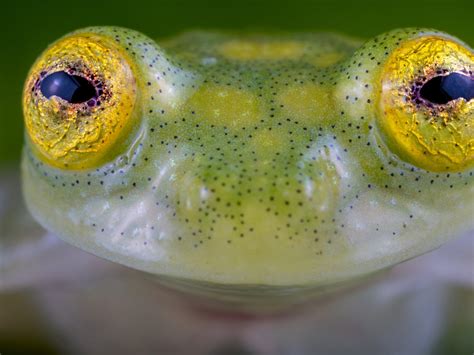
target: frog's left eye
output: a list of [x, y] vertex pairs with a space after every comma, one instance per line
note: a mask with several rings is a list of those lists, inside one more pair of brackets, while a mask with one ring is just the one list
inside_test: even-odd
[[110, 39], [101, 35], [84, 33], [67, 37], [55, 43], [43, 53], [33, 66], [26, 81], [23, 98], [24, 119], [28, 136], [32, 149], [41, 160], [53, 166], [65, 169], [84, 169], [94, 167], [112, 158], [120, 149], [121, 143], [128, 137], [134, 121], [137, 117], [137, 87], [131, 63], [125, 51]]
[[378, 123], [391, 150], [404, 160], [416, 166], [432, 171], [461, 171], [472, 167], [474, 163], [474, 53], [468, 48], [453, 39], [432, 35], [406, 41], [393, 51], [384, 66], [382, 72]]

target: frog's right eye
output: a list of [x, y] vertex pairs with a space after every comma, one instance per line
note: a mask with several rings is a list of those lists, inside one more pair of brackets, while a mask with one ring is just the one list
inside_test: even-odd
[[474, 54], [472, 50], [452, 39], [434, 35], [430, 35], [402, 42], [391, 54], [384, 65], [381, 76], [381, 93], [379, 99], [379, 116], [378, 124], [390, 149], [402, 159], [416, 166], [432, 171], [461, 171], [474, 166]]
[[137, 101], [137, 85], [134, 75], [133, 64], [126, 52], [108, 37], [92, 33], [82, 33], [66, 37], [53, 44], [41, 55], [32, 68], [26, 82], [23, 97], [24, 118], [30, 146], [37, 157], [46, 163], [59, 168], [76, 170], [92, 168], [112, 159], [120, 150], [139, 116]]

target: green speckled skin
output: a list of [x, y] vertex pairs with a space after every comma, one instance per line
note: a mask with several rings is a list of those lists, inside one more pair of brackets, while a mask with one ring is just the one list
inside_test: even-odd
[[[136, 67], [142, 120], [121, 148], [120, 156], [110, 156], [110, 163], [91, 170], [67, 171], [50, 167], [39, 161], [26, 144], [22, 163], [24, 192], [29, 209], [42, 225], [70, 243], [99, 256], [179, 282], [211, 285], [209, 289], [237, 288], [241, 291], [274, 288], [281, 291], [328, 285], [372, 273], [435, 248], [450, 238], [473, 229], [473, 172], [433, 173], [404, 162], [388, 149], [377, 127], [377, 98], [380, 91], [380, 73], [387, 56], [403, 41], [431, 34], [452, 38], [446, 34], [424, 29], [395, 30], [364, 43], [336, 34], [247, 34], [192, 32], [157, 43], [134, 31], [118, 28], [96, 27], [83, 30], [112, 37], [127, 50]], [[252, 54], [255, 47], [260, 56]]]

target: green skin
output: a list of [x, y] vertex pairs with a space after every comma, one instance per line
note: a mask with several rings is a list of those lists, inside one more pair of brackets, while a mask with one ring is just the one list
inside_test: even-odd
[[[433, 249], [454, 236], [474, 229], [472, 172], [433, 173], [404, 162], [388, 149], [378, 128], [377, 94], [384, 61], [401, 42], [426, 35], [436, 34], [454, 39], [444, 33], [423, 29], [401, 29], [384, 34], [363, 44], [353, 39], [333, 34], [230, 34], [214, 32], [190, 32], [158, 44], [138, 32], [119, 28], [95, 27], [76, 32], [94, 32], [114, 38], [126, 48], [137, 69], [135, 75], [138, 84], [141, 119], [127, 141], [117, 148], [109, 163], [94, 169], [79, 171], [67, 171], [47, 166], [32, 153], [28, 141], [25, 147], [22, 166], [24, 195], [31, 213], [46, 228], [68, 242], [101, 257], [154, 274], [176, 286], [220, 297], [225, 294], [294, 295], [365, 276]], [[304, 54], [296, 58], [248, 60], [225, 58], [219, 49], [227, 42], [238, 39], [248, 41], [298, 41], [304, 44]], [[318, 67], [318, 60], [335, 52], [343, 57], [334, 65]], [[205, 98], [227, 89], [226, 105]]]

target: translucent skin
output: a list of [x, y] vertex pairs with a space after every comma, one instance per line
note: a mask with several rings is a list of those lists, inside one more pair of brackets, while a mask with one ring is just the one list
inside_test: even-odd
[[296, 294], [367, 275], [436, 248], [450, 238], [473, 229], [474, 196], [472, 171], [438, 172], [425, 170], [401, 159], [389, 149], [378, 123], [383, 117], [378, 105], [381, 90], [380, 77], [386, 60], [401, 43], [425, 36], [437, 36], [455, 41], [472, 51], [459, 40], [434, 30], [414, 29], [395, 30], [363, 43], [336, 34], [230, 34], [214, 32], [190, 32], [158, 44], [138, 32], [119, 28], [93, 27], [72, 34], [93, 33], [111, 38], [126, 50], [135, 72], [141, 116], [129, 137], [111, 152], [108, 163], [79, 170], [55, 168], [43, 162], [27, 139], [22, 164], [24, 193], [29, 209], [41, 224], [68, 242], [101, 257], [158, 275], [172, 284], [218, 296], [228, 293], [240, 295]]

